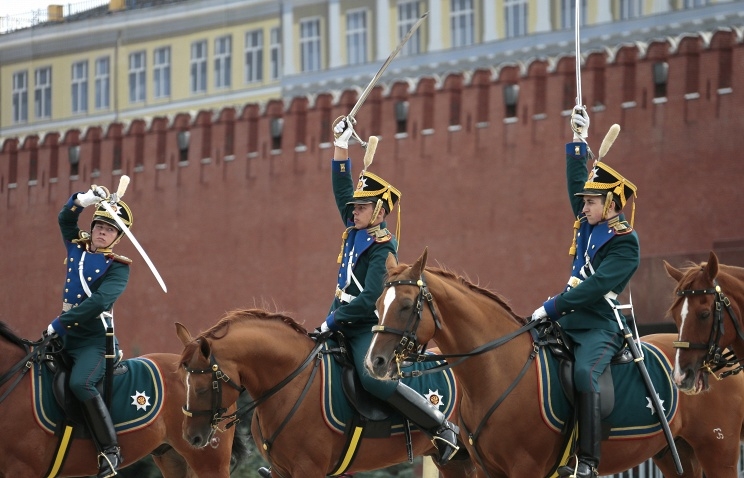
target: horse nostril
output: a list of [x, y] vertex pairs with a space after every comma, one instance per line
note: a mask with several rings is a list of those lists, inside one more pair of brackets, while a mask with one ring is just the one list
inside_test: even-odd
[[373, 363], [372, 361], [375, 370], [379, 370], [383, 368], [386, 362], [384, 358], [379, 356], [375, 358], [374, 357]]

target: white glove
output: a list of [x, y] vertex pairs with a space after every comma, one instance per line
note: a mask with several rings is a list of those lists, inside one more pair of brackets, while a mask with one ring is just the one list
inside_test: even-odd
[[46, 331], [47, 335], [52, 336], [52, 335], [56, 335], [57, 333], [54, 328], [52, 324], [50, 323]]
[[348, 143], [349, 139], [354, 131], [353, 126], [348, 118], [340, 117], [334, 122], [333, 131], [335, 139], [334, 144], [336, 146], [343, 149], [348, 149]]
[[535, 310], [532, 315], [531, 320], [534, 321], [540, 321], [548, 318], [548, 315], [544, 306], [541, 306], [541, 307]]
[[581, 106], [576, 106], [573, 110], [570, 119], [571, 128], [574, 132], [574, 140], [584, 142], [588, 136], [588, 131], [590, 124], [590, 119], [585, 108]]
[[104, 199], [108, 196], [107, 192], [103, 187], [97, 186], [91, 189], [84, 193], [77, 195], [77, 199], [82, 207], [87, 207], [97, 203]]
[[325, 321], [321, 324], [320, 329], [321, 334], [326, 334], [324, 333], [330, 332], [330, 330], [326, 322]]

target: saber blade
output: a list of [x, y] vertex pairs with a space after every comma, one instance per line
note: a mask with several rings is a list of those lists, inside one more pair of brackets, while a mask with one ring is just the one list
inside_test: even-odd
[[362, 93], [351, 111], [347, 116], [352, 119], [354, 119], [356, 114], [380, 78], [394, 58], [395, 58], [405, 44], [413, 35], [426, 18], [429, 12], [428, 11], [423, 14], [409, 30], [383, 64]]
[[104, 200], [99, 203], [113, 218], [125, 234], [130, 240], [147, 264], [163, 290], [163, 291], [167, 293], [167, 288], [162, 278], [147, 254], [143, 248], [128, 228], [119, 217], [108, 202]]

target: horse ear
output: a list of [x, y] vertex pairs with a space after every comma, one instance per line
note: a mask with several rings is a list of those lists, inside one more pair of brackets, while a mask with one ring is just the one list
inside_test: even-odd
[[386, 259], [386, 268], [388, 272], [397, 265], [397, 260], [395, 256], [392, 252], [389, 252], [389, 253]]
[[182, 324], [178, 322], [175, 322], [176, 329], [176, 333], [178, 337], [181, 341], [184, 346], [185, 346], [192, 342], [193, 338], [187, 328]]
[[425, 248], [422, 254], [419, 258], [414, 264], [411, 269], [413, 277], [420, 277], [422, 274], [426, 266], [428, 248]]
[[209, 343], [207, 339], [202, 339], [198, 341], [201, 353], [205, 359], [209, 359], [211, 355], [211, 348]]
[[706, 273], [707, 271], [708, 276], [711, 281], [716, 278], [718, 274], [719, 264], [718, 259], [715, 253], [711, 250], [708, 261], [705, 267]]
[[667, 273], [670, 277], [678, 282], [680, 281], [683, 276], [683, 272], [678, 269], [675, 268], [665, 260], [663, 262]]

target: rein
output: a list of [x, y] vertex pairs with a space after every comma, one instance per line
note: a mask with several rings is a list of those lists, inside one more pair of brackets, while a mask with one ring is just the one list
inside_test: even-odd
[[[716, 279], [713, 279], [713, 288], [703, 289], [690, 289], [677, 291], [677, 295], [681, 297], [692, 296], [700, 294], [715, 296], [714, 305], [714, 320], [707, 343], [694, 343], [687, 341], [673, 341], [673, 347], [680, 349], [694, 349], [707, 351], [701, 368], [720, 380], [730, 375], [736, 374], [744, 370], [743, 359], [737, 359], [733, 351], [726, 352], [720, 347], [719, 343], [725, 331], [723, 313], [724, 309], [728, 314], [740, 339], [744, 341], [744, 332], [732, 307], [729, 299], [723, 292]], [[736, 368], [717, 375], [715, 372], [727, 367], [739, 364]]]
[[[184, 406], [182, 410], [185, 415], [189, 417], [201, 415], [207, 415], [211, 416], [210, 426], [215, 430], [224, 431], [237, 424], [248, 414], [278, 392], [300, 374], [311, 362], [315, 358], [315, 365], [307, 383], [290, 412], [269, 440], [264, 440], [263, 448], [267, 451], [273, 442], [295, 413], [307, 394], [315, 376], [322, 356], [320, 350], [323, 346], [323, 342], [318, 342], [305, 360], [289, 375], [258, 398], [241, 407], [231, 414], [225, 415], [227, 408], [222, 407], [222, 382], [226, 383], [236, 390], [241, 394], [246, 391], [245, 387], [234, 382], [228, 375], [221, 371], [219, 365], [213, 355], [210, 355], [210, 368], [202, 369], [189, 368], [184, 362], [183, 367], [188, 373], [203, 374], [212, 373], [212, 408], [208, 410], [189, 410]], [[218, 429], [220, 422], [230, 420], [225, 426], [225, 430]]]
[[[15, 380], [10, 384], [8, 388], [0, 397], [0, 404], [4, 401], [20, 382], [23, 377], [31, 370], [33, 363], [46, 353], [46, 348], [52, 341], [57, 339], [57, 336], [49, 335], [38, 341], [32, 342], [21, 338], [23, 344], [23, 348], [26, 354], [21, 360], [16, 363], [6, 372], [0, 378], [0, 387], [9, 381], [13, 376], [17, 374]], [[34, 347], [33, 351], [30, 347]]]

